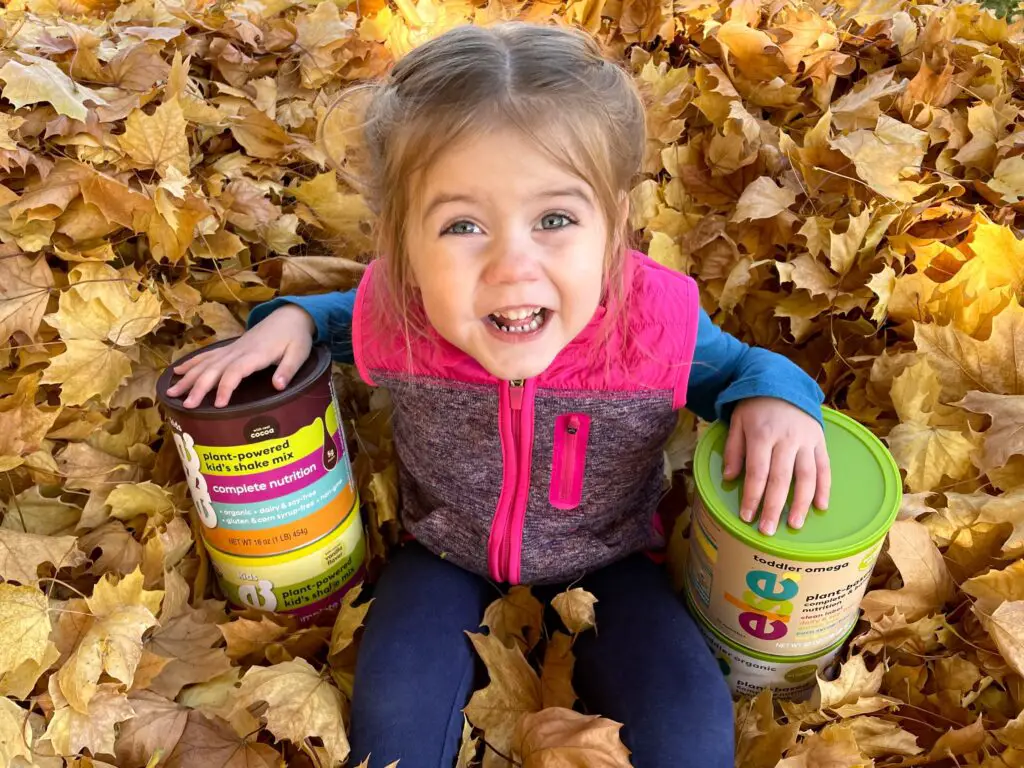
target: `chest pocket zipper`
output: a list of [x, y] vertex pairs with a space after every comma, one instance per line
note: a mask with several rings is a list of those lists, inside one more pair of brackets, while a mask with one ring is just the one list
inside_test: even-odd
[[590, 426], [590, 418], [587, 414], [577, 413], [561, 414], [556, 418], [552, 462], [552, 469], [549, 496], [550, 503], [557, 509], [568, 510], [576, 508], [581, 501], [586, 460], [586, 455]]

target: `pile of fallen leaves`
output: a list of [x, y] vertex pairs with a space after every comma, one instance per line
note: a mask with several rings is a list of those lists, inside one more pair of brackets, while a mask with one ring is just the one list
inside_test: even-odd
[[[336, 93], [350, 82], [377, 75], [418, 43], [457, 23], [556, 18], [586, 28], [633, 70], [650, 104], [647, 178], [634, 189], [634, 223], [655, 259], [698, 277], [705, 306], [729, 332], [792, 356], [821, 383], [829, 402], [882, 435], [905, 472], [907, 495], [840, 672], [804, 704], [773, 702], [769, 694], [737, 703], [738, 764], [752, 768], [881, 765], [1024, 766], [1024, 345], [1024, 245], [1020, 231], [1024, 178], [1022, 31], [976, 6], [880, 0], [710, 2], [705, 0], [491, 0], [320, 2], [301, 0], [10, 0], [0, 12], [0, 498], [0, 764], [7, 766], [331, 766], [347, 759], [347, 702], [366, 603], [351, 592], [334, 626], [306, 627], [224, 604], [190, 524], [191, 502], [153, 394], [156, 377], [174, 359], [214, 340], [238, 335], [251, 305], [276, 295], [352, 287], [371, 254], [367, 208], [331, 171], [316, 131]], [[628, 764], [616, 723], [574, 712], [572, 639], [601, 619], [588, 593], [572, 589], [555, 600], [564, 629], [542, 625], [543, 606], [524, 587], [491, 605], [473, 642], [492, 678], [470, 703], [460, 764], [547, 766], [569, 753], [607, 766]], [[395, 475], [385, 396], [339, 370], [338, 383], [376, 571], [397, 535]], [[685, 490], [696, 426], [685, 414], [665, 456], [676, 490]], [[671, 563], [678, 575], [685, 546], [686, 514], [674, 530]]]

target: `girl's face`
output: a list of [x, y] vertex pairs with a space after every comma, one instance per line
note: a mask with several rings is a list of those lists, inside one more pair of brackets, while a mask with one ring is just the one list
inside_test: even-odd
[[405, 237], [411, 270], [429, 321], [444, 339], [476, 359], [491, 375], [507, 380], [528, 378], [543, 372], [592, 319], [602, 294], [604, 261], [609, 232], [591, 186], [553, 163], [517, 131], [505, 130], [461, 141], [444, 151], [420, 181], [422, 193], [411, 209]]

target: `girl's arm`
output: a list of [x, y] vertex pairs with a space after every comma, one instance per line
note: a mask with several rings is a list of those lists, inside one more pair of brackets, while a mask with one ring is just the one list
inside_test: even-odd
[[703, 419], [710, 421], [720, 419], [728, 421], [736, 404], [740, 401], [754, 397], [770, 397], [783, 400], [797, 407], [823, 425], [821, 406], [825, 396], [814, 380], [788, 358], [769, 350], [749, 346], [719, 328], [704, 310], [699, 309], [698, 332], [687, 389], [687, 407]]
[[334, 360], [341, 363], [353, 364], [352, 322], [356, 288], [348, 291], [305, 296], [279, 297], [258, 305], [252, 309], [247, 321], [247, 327], [251, 328], [280, 307], [290, 304], [303, 309], [313, 319], [316, 329], [313, 339], [314, 343], [323, 342], [329, 344]]
[[687, 392], [687, 407], [706, 420], [721, 419], [728, 421], [729, 429], [724, 452], [723, 478], [737, 479], [742, 468], [744, 476], [740, 518], [751, 523], [759, 515], [759, 530], [769, 536], [775, 532], [791, 489], [788, 522], [794, 529], [802, 526], [812, 502], [819, 509], [827, 509], [831, 479], [821, 406], [825, 396], [811, 377], [782, 355], [746, 345], [715, 326], [706, 313], [700, 309], [697, 338]]

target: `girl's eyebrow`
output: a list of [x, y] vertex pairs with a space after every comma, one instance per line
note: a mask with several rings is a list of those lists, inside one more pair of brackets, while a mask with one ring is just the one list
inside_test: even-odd
[[[443, 205], [455, 202], [472, 203], [477, 200], [470, 195], [457, 193], [439, 193], [432, 197], [429, 203], [424, 209], [423, 218], [428, 218], [434, 210]], [[569, 196], [578, 198], [589, 207], [593, 207], [590, 197], [581, 186], [573, 186], [542, 191], [536, 197], [540, 199]]]

